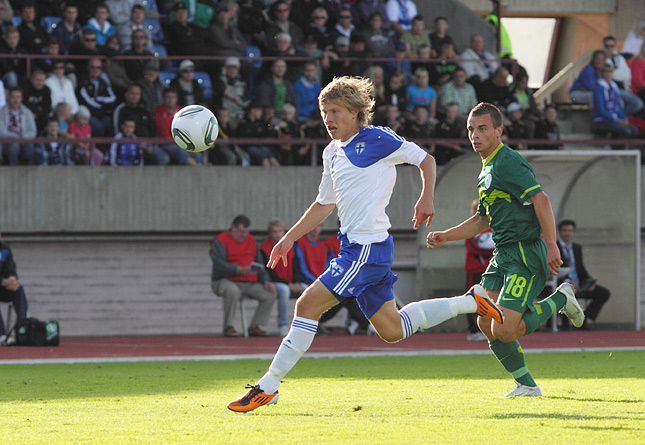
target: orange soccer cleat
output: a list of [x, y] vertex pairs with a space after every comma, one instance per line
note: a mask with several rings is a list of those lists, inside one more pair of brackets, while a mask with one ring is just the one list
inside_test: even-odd
[[248, 392], [243, 396], [227, 404], [227, 408], [236, 412], [250, 412], [261, 406], [277, 403], [279, 396], [278, 391], [272, 394], [268, 395], [262, 391], [258, 385], [252, 386], [247, 384], [246, 388], [250, 388]]
[[481, 285], [475, 285], [465, 294], [473, 296], [477, 305], [477, 314], [484, 317], [490, 317], [498, 323], [503, 324], [504, 319], [502, 311], [498, 305], [492, 301], [487, 292]]

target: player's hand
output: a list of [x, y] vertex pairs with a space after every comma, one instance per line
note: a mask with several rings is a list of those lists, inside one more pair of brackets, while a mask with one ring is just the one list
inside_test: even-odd
[[275, 245], [271, 252], [270, 257], [267, 263], [267, 267], [274, 269], [278, 264], [281, 259], [283, 264], [287, 268], [287, 254], [290, 250], [293, 244], [293, 241], [285, 236]]
[[560, 256], [559, 250], [556, 245], [554, 246], [547, 246], [547, 264], [549, 268], [550, 274], [557, 275], [558, 270], [563, 263]]
[[420, 199], [414, 206], [414, 215], [412, 219], [414, 231], [423, 224], [424, 220], [426, 223], [426, 227], [430, 227], [429, 226], [434, 216], [434, 206], [432, 200], [428, 202], [426, 199], [423, 203]]
[[427, 241], [426, 245], [428, 249], [433, 249], [440, 246], [446, 242], [447, 242], [447, 237], [445, 233], [440, 231], [435, 232], [430, 232], [427, 237]]

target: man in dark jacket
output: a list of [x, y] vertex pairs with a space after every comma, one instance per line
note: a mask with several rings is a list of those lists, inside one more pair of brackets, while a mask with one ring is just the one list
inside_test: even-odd
[[37, 133], [40, 134], [44, 129], [47, 122], [48, 116], [51, 110], [51, 92], [48, 86], [45, 85], [46, 75], [41, 69], [33, 69], [28, 83], [25, 87], [23, 93], [23, 102], [32, 112], [36, 121]]
[[[7, 243], [0, 239], [0, 301], [5, 302], [11, 302], [17, 315], [17, 321], [26, 318], [28, 306], [24, 289], [18, 280], [18, 276], [16, 270], [16, 266], [11, 249]], [[6, 335], [4, 323], [0, 314], [0, 336]]]
[[116, 96], [112, 89], [110, 79], [103, 71], [102, 59], [98, 58], [90, 58], [88, 64], [89, 73], [87, 77], [80, 85], [77, 95], [80, 104], [87, 106], [91, 113], [90, 124], [92, 128], [92, 134], [96, 137], [108, 137], [113, 135], [112, 124], [112, 116], [116, 103]]

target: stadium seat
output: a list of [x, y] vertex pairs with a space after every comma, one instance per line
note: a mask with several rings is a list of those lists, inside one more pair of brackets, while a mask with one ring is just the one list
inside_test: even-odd
[[18, 15], [19, 16], [13, 16], [11, 20], [12, 24], [16, 27], [20, 25], [22, 21], [22, 17]]
[[248, 60], [257, 69], [261, 68], [262, 64], [262, 60], [260, 59], [262, 55], [260, 48], [254, 45], [248, 45], [246, 50], [242, 52], [241, 57], [248, 57], [256, 60]]
[[41, 25], [45, 28], [48, 33], [52, 33], [54, 30], [62, 20], [62, 18], [57, 16], [45, 16], [41, 18]]
[[159, 74], [159, 78], [163, 85], [167, 88], [170, 84], [170, 83], [176, 76], [175, 72], [169, 71], [160, 71]]
[[135, 4], [140, 4], [149, 9], [154, 11], [159, 12], [158, 6], [156, 0], [135, 0]]
[[153, 39], [153, 43], [158, 44], [163, 44], [167, 43], [165, 36], [164, 36], [160, 21], [156, 19], [150, 18], [144, 18], [144, 24], [150, 31]]
[[213, 89], [210, 77], [208, 73], [204, 72], [197, 71], [193, 74], [195, 74], [195, 78], [200, 85], [203, 89], [204, 94], [204, 98], [210, 100], [213, 96]]
[[[154, 52], [155, 57], [165, 57], [168, 55], [165, 46], [160, 44], [153, 44]], [[167, 59], [159, 59], [161, 71], [172, 71], [172, 61]]]

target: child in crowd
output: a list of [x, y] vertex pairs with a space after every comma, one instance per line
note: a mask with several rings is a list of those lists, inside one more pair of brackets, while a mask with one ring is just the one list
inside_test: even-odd
[[[111, 144], [109, 155], [109, 164], [116, 166], [143, 166], [143, 150], [139, 143], [134, 141], [126, 142], [118, 142], [116, 141]], [[120, 131], [115, 135], [115, 139], [132, 139], [136, 138], [135, 132], [136, 128], [136, 123], [134, 119], [126, 118], [120, 125]]]
[[424, 144], [419, 141], [425, 139], [429, 139], [434, 137], [434, 129], [431, 121], [430, 123], [428, 109], [423, 105], [417, 104], [414, 109], [412, 119], [407, 121], [404, 133], [407, 139], [414, 141], [430, 154], [434, 153], [434, 144]]
[[[240, 124], [237, 129], [237, 134], [241, 137], [263, 139], [272, 139], [274, 136], [267, 126], [266, 122], [263, 118], [263, 110], [262, 106], [256, 103], [252, 103], [249, 107], [245, 118]], [[280, 166], [279, 162], [271, 150], [267, 145], [261, 145], [256, 144], [248, 146], [248, 152], [252, 158], [253, 165], [272, 166]]]
[[[467, 139], [466, 130], [466, 123], [464, 119], [459, 116], [458, 109], [458, 103], [451, 102], [446, 105], [444, 114], [435, 127], [434, 138], [462, 140]], [[451, 159], [465, 153], [464, 149], [457, 143], [453, 144], [439, 144], [435, 145], [435, 150], [434, 154], [438, 166], [446, 163]]]
[[[280, 120], [275, 128], [278, 139], [287, 139], [289, 140], [303, 138], [304, 132], [297, 120], [296, 115], [296, 108], [290, 104], [285, 104], [280, 114]], [[279, 146], [280, 161], [281, 165], [303, 165], [310, 164], [310, 160], [308, 155], [310, 147], [307, 145], [287, 143], [281, 143]]]
[[69, 103], [63, 102], [59, 102], [54, 108], [54, 115], [58, 123], [58, 128], [59, 136], [64, 137], [73, 137], [69, 132], [69, 128], [72, 118], [71, 107]]
[[[39, 144], [36, 148], [38, 163], [42, 165], [73, 165], [72, 154], [72, 148], [70, 144], [62, 142], [53, 141]], [[48, 117], [48, 119], [43, 132], [41, 136], [45, 138], [58, 139], [60, 136], [59, 122], [55, 116]]]
[[[74, 157], [75, 164], [83, 165], [100, 165], [103, 163], [104, 155], [99, 149], [92, 147], [89, 142], [79, 141], [76, 145]], [[89, 124], [91, 114], [89, 110], [86, 106], [82, 105], [79, 108], [74, 120], [69, 127], [69, 132], [71, 136], [80, 139], [87, 139], [91, 138], [91, 127]], [[91, 153], [93, 153], [93, 163], [91, 154]]]

